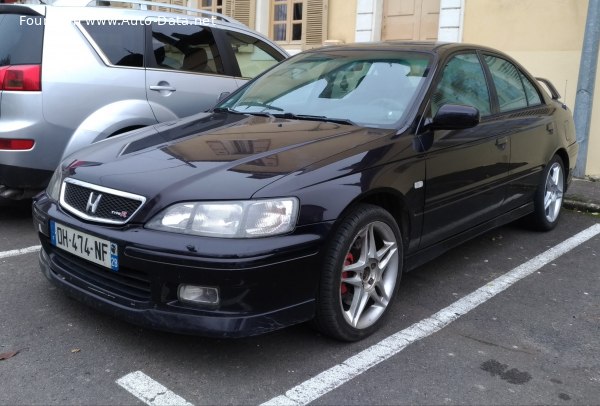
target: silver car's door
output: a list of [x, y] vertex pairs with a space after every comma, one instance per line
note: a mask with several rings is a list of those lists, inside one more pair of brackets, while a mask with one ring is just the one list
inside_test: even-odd
[[152, 50], [148, 49], [146, 53], [146, 91], [148, 100], [158, 121], [164, 121], [187, 116], [207, 110], [215, 104], [221, 93], [236, 90], [238, 84], [229, 65], [228, 56], [223, 54], [215, 38], [216, 27], [197, 24], [195, 20], [190, 18], [187, 24], [182, 23], [184, 17], [173, 22], [155, 18], [146, 19], [149, 32]]

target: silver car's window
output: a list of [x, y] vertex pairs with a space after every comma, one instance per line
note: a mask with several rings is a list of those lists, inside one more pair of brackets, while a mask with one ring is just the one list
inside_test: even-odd
[[31, 64], [37, 64], [41, 63], [42, 56], [43, 18], [39, 17], [26, 16], [31, 22], [31, 24], [24, 24], [20, 21], [24, 16], [16, 14], [0, 14], [0, 66]]
[[212, 32], [209, 28], [198, 25], [169, 25], [157, 23], [152, 23], [152, 41], [156, 63], [155, 68], [202, 73], [225, 74], [221, 57]]
[[433, 93], [431, 106], [433, 116], [441, 106], [445, 104], [457, 104], [475, 107], [479, 110], [481, 116], [485, 116], [491, 113], [489, 94], [483, 69], [476, 54], [470, 53], [454, 56], [446, 65], [443, 71], [442, 77]]
[[247, 78], [253, 78], [285, 58], [282, 54], [272, 47], [259, 39], [241, 33], [226, 31], [226, 37], [233, 51], [240, 70], [241, 76]]
[[87, 31], [101, 51], [113, 65], [132, 67], [144, 67], [144, 29], [143, 25], [131, 25], [127, 23], [118, 25], [118, 21], [113, 25], [109, 25], [102, 21], [97, 21], [89, 20], [81, 23], [82, 27]]

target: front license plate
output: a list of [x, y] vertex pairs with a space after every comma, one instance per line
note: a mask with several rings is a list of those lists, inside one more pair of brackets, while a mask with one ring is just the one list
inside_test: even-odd
[[103, 239], [98, 238], [52, 221], [50, 221], [50, 226], [51, 244], [72, 254], [105, 267], [114, 271], [118, 271], [118, 255], [117, 244]]

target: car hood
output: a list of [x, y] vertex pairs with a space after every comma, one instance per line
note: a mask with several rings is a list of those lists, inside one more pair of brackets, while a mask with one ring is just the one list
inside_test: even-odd
[[203, 114], [170, 123], [153, 126], [101, 142], [71, 155], [63, 164], [69, 166], [70, 176], [83, 181], [144, 196], [155, 204], [161, 202], [161, 206], [175, 201], [248, 199], [260, 189], [286, 176], [333, 156], [358, 147], [390, 134], [391, 130], [379, 130], [319, 121], [282, 119], [269, 117], [221, 113], [217, 114]]

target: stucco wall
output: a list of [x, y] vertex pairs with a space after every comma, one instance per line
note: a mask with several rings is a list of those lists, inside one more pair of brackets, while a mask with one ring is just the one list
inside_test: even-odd
[[[562, 99], [572, 110], [574, 106], [580, 58], [588, 4], [586, 0], [466, 0], [463, 31], [463, 42], [482, 44], [496, 48], [514, 57], [534, 75], [550, 79], [562, 95]], [[586, 174], [600, 178], [600, 67], [595, 90], [595, 103], [589, 142]]]
[[328, 32], [327, 39], [334, 40], [340, 40], [346, 43], [353, 43], [355, 38], [356, 15], [357, 5], [357, 0], [329, 0], [328, 21]]

